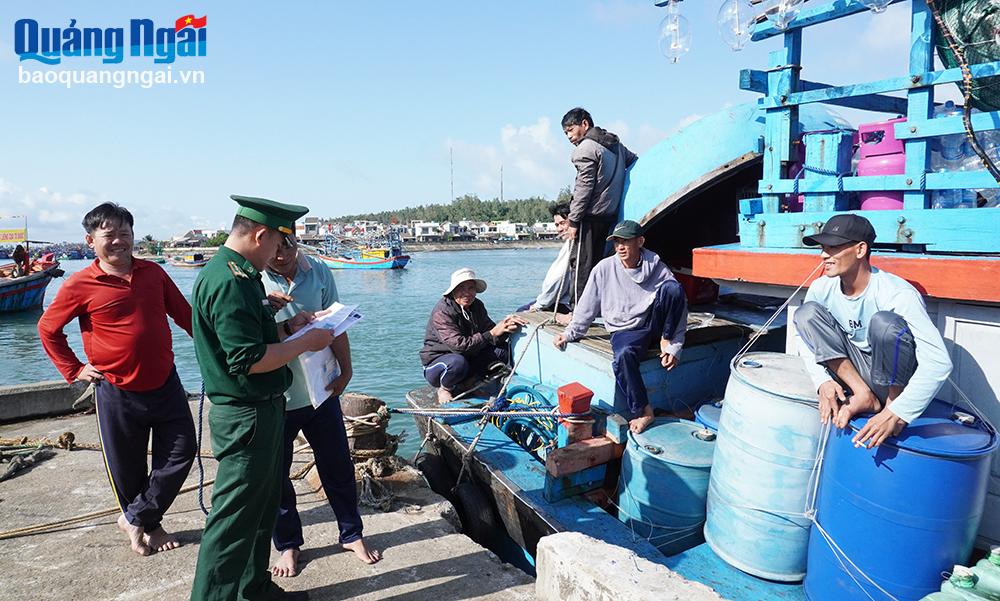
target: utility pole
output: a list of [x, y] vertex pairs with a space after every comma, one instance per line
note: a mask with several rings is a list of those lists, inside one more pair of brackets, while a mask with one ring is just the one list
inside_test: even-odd
[[454, 189], [454, 180], [453, 157], [453, 147], [449, 147], [450, 163], [450, 169], [451, 191], [451, 196], [449, 202], [455, 200]]
[[500, 169], [500, 200], [502, 203], [504, 198], [503, 187], [503, 165], [501, 162]]

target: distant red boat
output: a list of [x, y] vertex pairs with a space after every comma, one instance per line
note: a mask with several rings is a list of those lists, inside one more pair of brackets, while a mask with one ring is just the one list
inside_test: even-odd
[[59, 267], [59, 261], [55, 259], [54, 253], [48, 253], [31, 262], [26, 274], [14, 278], [15, 267], [13, 263], [0, 265], [0, 313], [22, 311], [29, 310], [42, 307], [46, 288], [54, 277], [60, 277], [65, 273]]

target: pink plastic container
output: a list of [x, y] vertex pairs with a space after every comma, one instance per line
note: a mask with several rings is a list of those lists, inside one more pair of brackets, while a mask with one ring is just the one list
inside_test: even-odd
[[[885, 121], [859, 125], [859, 148], [858, 152], [860, 159], [856, 170], [859, 176], [896, 175], [905, 173], [905, 154], [903, 141], [895, 139], [893, 125], [907, 121], [905, 117]], [[901, 210], [903, 206], [903, 193], [899, 191], [872, 191], [860, 193], [861, 210]]]

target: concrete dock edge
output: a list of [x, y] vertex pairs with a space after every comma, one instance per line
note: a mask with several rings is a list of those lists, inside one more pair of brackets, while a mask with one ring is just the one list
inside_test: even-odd
[[[537, 577], [534, 592], [539, 601], [614, 601], [625, 599], [632, 601], [724, 601], [724, 599], [707, 586], [687, 580], [665, 567], [639, 557], [632, 551], [575, 532], [563, 532], [542, 538], [538, 545], [536, 560]], [[599, 561], [590, 561], [581, 558], [593, 558]]]

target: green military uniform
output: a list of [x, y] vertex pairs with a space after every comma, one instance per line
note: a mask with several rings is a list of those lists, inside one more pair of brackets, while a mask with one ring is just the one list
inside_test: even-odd
[[[260, 272], [242, 255], [224, 245], [202, 270], [193, 288], [193, 331], [195, 348], [207, 395], [212, 403], [209, 418], [212, 448], [218, 464], [211, 511], [207, 519], [201, 543], [191, 600], [249, 600], [268, 599], [280, 592], [268, 571], [269, 545], [280, 497], [281, 455], [285, 409], [284, 393], [293, 379], [287, 366], [265, 373], [250, 374], [250, 368], [264, 357], [267, 345], [279, 342], [276, 324], [266, 299]], [[251, 198], [232, 196], [241, 206], [237, 214], [290, 235], [294, 228], [294, 220], [307, 212], [308, 208]]]

